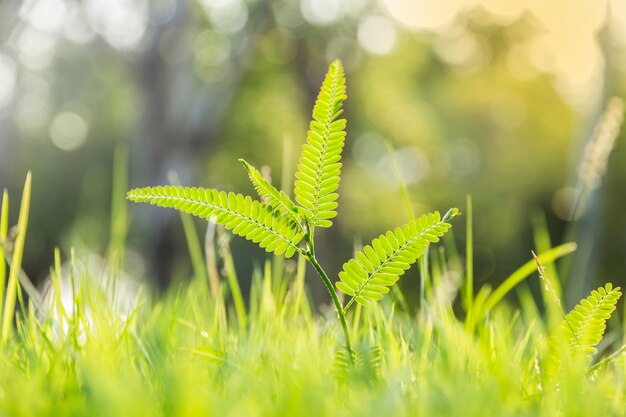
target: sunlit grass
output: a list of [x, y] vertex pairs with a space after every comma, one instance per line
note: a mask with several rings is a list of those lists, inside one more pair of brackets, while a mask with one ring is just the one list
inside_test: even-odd
[[[109, 267], [96, 271], [81, 254], [64, 256], [57, 250], [50, 278], [50, 288], [42, 307], [22, 305], [10, 314], [16, 320], [0, 351], [0, 412], [7, 415], [103, 415], [181, 415], [285, 416], [356, 415], [430, 416], [621, 415], [626, 412], [624, 375], [626, 364], [621, 353], [605, 361], [607, 344], [602, 345], [591, 366], [588, 357], [560, 352], [558, 371], [548, 376], [544, 363], [550, 356], [550, 337], [556, 334], [550, 320], [540, 314], [541, 308], [527, 291], [521, 291], [519, 310], [501, 302], [503, 296], [532, 272], [525, 264], [494, 292], [479, 291], [467, 313], [453, 308], [465, 274], [450, 240], [445, 248], [430, 253], [430, 285], [417, 312], [404, 310], [398, 291], [379, 303], [366, 307], [359, 305], [346, 317], [353, 336], [357, 362], [349, 365], [343, 352], [341, 329], [335, 313], [328, 304], [317, 310], [309, 301], [304, 282], [304, 259], [288, 264], [270, 257], [254, 274], [249, 303], [233, 303], [228, 283], [212, 292], [207, 275], [197, 274], [191, 281], [174, 285], [165, 295], [156, 297], [143, 290], [130, 292], [121, 273]], [[227, 266], [217, 279], [226, 283], [236, 277], [227, 239], [220, 239], [213, 255]], [[573, 247], [544, 248], [539, 258], [546, 264], [572, 251]], [[3, 239], [2, 251], [21, 258], [21, 245], [8, 246]], [[613, 332], [604, 339], [615, 342], [621, 337]], [[416, 272], [406, 275], [402, 280], [418, 279]], [[188, 231], [188, 240], [196, 235], [192, 226]], [[117, 285], [105, 285], [111, 279], [118, 280]], [[0, 219], [9, 217], [5, 208]]]

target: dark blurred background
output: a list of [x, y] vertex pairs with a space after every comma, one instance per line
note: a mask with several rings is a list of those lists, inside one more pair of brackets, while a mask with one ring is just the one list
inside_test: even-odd
[[[473, 195], [476, 284], [497, 283], [529, 258], [533, 247], [531, 214], [544, 212], [554, 244], [563, 242], [578, 186], [594, 174], [593, 185], [578, 219], [582, 249], [572, 269], [585, 289], [598, 282], [626, 283], [626, 218], [622, 215], [626, 182], [626, 148], [623, 135], [585, 171], [580, 169], [609, 96], [624, 96], [626, 68], [626, 1], [605, 1], [393, 0], [1, 0], [0, 5], [0, 187], [10, 190], [14, 215], [26, 171], [31, 168], [34, 178], [31, 218], [25, 261], [26, 272], [36, 281], [47, 274], [55, 246], [103, 254], [109, 241], [114, 148], [129, 148], [130, 186], [166, 184], [168, 171], [176, 171], [182, 183], [248, 193], [254, 192], [236, 158], [243, 157], [257, 166], [270, 165], [274, 184], [290, 184], [297, 156], [304, 139], [314, 99], [328, 64], [337, 57], [344, 61], [348, 79], [348, 132], [338, 217], [333, 230], [319, 234], [322, 260], [334, 274], [352, 251], [354, 242], [365, 241], [406, 219], [397, 179], [385, 145], [389, 141], [417, 213], [457, 206], [464, 208], [467, 193]], [[133, 273], [164, 286], [173, 275], [190, 275], [190, 262], [178, 215], [171, 211], [132, 206], [127, 259]], [[265, 256], [241, 238], [231, 240], [239, 269], [245, 272]], [[462, 218], [454, 231], [462, 251], [465, 242]]]

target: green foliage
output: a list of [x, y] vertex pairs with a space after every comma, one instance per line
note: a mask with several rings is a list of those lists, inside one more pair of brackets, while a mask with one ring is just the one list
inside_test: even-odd
[[588, 354], [596, 354], [596, 347], [602, 339], [606, 326], [606, 322], [611, 316], [622, 293], [619, 287], [613, 288], [612, 284], [608, 283], [604, 287], [600, 287], [592, 292], [587, 298], [581, 300], [579, 304], [568, 313], [561, 326], [566, 335], [571, 350], [581, 350]]
[[[337, 288], [352, 297], [346, 308], [352, 304], [353, 300], [364, 305], [368, 305], [370, 301], [382, 299], [384, 294], [388, 293], [389, 289], [408, 268], [421, 256], [431, 242], [437, 242], [450, 229], [451, 225], [441, 218], [440, 213], [436, 212], [428, 215], [424, 215], [410, 223], [381, 235], [363, 248], [363, 250], [356, 253], [355, 257], [343, 265], [343, 269], [339, 274], [340, 281], [336, 283]], [[450, 219], [458, 214], [458, 210], [451, 212]]]
[[[305, 258], [318, 267], [313, 246], [314, 227], [328, 227], [336, 214], [336, 190], [339, 180], [341, 149], [333, 156], [331, 140], [345, 137], [332, 129], [332, 99], [322, 88], [303, 154], [299, 176], [317, 159], [315, 176], [301, 187], [299, 207], [248, 163], [243, 163], [262, 201], [231, 193], [178, 187], [169, 190], [171, 196], [159, 195], [161, 187], [130, 191], [130, 199], [169, 207], [215, 220], [271, 251], [275, 244], [286, 245], [285, 254], [300, 252], [295, 273], [274, 258], [266, 262], [265, 275], [254, 282], [250, 298], [249, 327], [232, 256], [221, 241], [223, 269], [215, 272], [232, 285], [210, 294], [202, 273], [188, 285], [168, 291], [157, 302], [138, 296], [133, 308], [123, 315], [114, 309], [116, 298], [109, 299], [96, 283], [106, 272], [88, 268], [75, 275], [75, 258], [62, 267], [60, 250], [55, 252], [55, 267], [51, 277], [53, 307], [49, 310], [9, 311], [10, 332], [0, 348], [0, 415], [54, 415], [281, 416], [430, 416], [437, 415], [470, 416], [621, 416], [626, 414], [626, 356], [623, 348], [592, 367], [573, 361], [553, 386], [537, 383], [540, 371], [535, 361], [547, 336], [536, 301], [514, 311], [504, 297], [533, 270], [525, 264], [492, 293], [485, 286], [473, 297], [472, 279], [466, 280], [466, 306], [478, 319], [467, 329], [451, 307], [457, 288], [450, 277], [471, 277], [472, 249], [468, 249], [465, 275], [451, 251], [431, 252], [432, 269], [424, 268], [424, 276], [431, 277], [433, 295], [442, 292], [450, 296], [428, 298], [428, 307], [413, 313], [401, 307], [399, 293], [389, 295], [386, 303], [373, 303], [365, 310], [358, 305], [351, 321], [356, 350], [337, 348], [334, 315], [321, 315], [308, 303], [304, 288]], [[444, 98], [413, 110], [415, 89], [395, 80], [421, 72], [412, 67], [397, 72], [397, 60], [379, 60], [387, 65], [362, 83], [368, 108], [363, 114], [381, 114], [380, 127], [410, 141], [439, 130], [427, 123], [439, 106], [449, 106], [440, 82], [425, 83], [421, 96]], [[400, 247], [417, 235], [403, 226], [381, 236], [347, 264], [367, 273], [364, 283], [353, 291], [367, 302], [376, 300], [389, 289], [381, 284], [368, 299], [369, 284], [380, 278], [393, 284], [418, 257], [426, 261], [422, 247], [441, 235], [423, 230], [425, 240], [402, 256]], [[563, 322], [562, 334], [573, 351], [594, 352], [619, 297], [619, 290], [607, 285], [585, 300]], [[489, 72], [487, 90], [461, 76], [463, 86], [449, 84], [471, 109], [481, 100], [492, 106], [494, 91], [511, 91], [491, 81], [503, 79]], [[0, 241], [2, 251], [21, 260], [28, 206], [18, 218], [18, 240], [7, 236], [8, 200], [6, 193], [0, 216]], [[511, 179], [520, 172], [511, 169], [511, 160], [525, 161], [507, 145], [505, 154], [492, 152], [485, 140], [485, 178], [497, 178], [489, 167], [502, 165]], [[554, 123], [554, 112], [530, 112], [523, 123], [498, 123], [496, 134], [509, 137], [513, 126], [529, 126], [533, 121], [552, 130], [566, 128], [573, 123]], [[531, 158], [545, 158], [545, 166], [561, 167], [549, 163], [555, 152], [539, 152], [525, 141], [510, 141]], [[470, 125], [485, 127], [471, 114], [467, 123], [444, 123], [440, 134], [454, 137]], [[544, 263], [574, 251], [572, 243], [541, 250]], [[20, 264], [11, 259], [11, 282], [15, 284], [14, 298], [20, 295]], [[123, 259], [125, 221], [119, 221], [116, 246]], [[237, 318], [224, 297], [229, 292], [234, 297]], [[271, 129], [284, 129], [283, 124], [264, 116]], [[337, 83], [338, 62], [326, 78]], [[493, 203], [493, 210], [511, 215], [509, 208]], [[376, 276], [375, 260], [389, 268]], [[503, 229], [504, 236], [516, 236], [515, 226]], [[590, 376], [599, 363], [610, 365], [614, 365]], [[71, 285], [69, 302], [60, 287]], [[342, 321], [349, 304], [336, 310]], [[466, 193], [467, 181], [457, 181], [458, 187]], [[528, 181], [546, 176], [537, 170]], [[388, 237], [391, 255], [380, 240]], [[542, 83], [536, 88], [523, 91], [545, 92]], [[29, 202], [30, 181], [22, 202]], [[498, 196], [492, 187], [485, 187], [483, 192]], [[116, 273], [122, 262], [108, 266]], [[333, 375], [345, 383], [333, 384]], [[276, 112], [276, 106], [259, 105]], [[501, 181], [508, 190], [512, 181]], [[483, 208], [477, 212], [491, 219]], [[388, 205], [385, 197], [375, 202]], [[430, 78], [433, 71], [420, 71]], [[437, 198], [446, 199], [436, 188]], [[388, 76], [391, 70], [402, 77]]]
[[[468, 329], [452, 310], [448, 297], [429, 297], [428, 306], [415, 315], [399, 308], [399, 294], [390, 294], [391, 302], [356, 309], [352, 322], [356, 348], [336, 347], [335, 318], [319, 316], [307, 302], [303, 282], [305, 263], [300, 261], [292, 272], [275, 258], [269, 259], [250, 291], [249, 327], [242, 315], [230, 313], [224, 291], [211, 292], [202, 276], [167, 292], [156, 303], [132, 290], [130, 307], [120, 311], [121, 299], [128, 296], [128, 287], [116, 293], [115, 286], [129, 283], [123, 278], [110, 287], [102, 283], [102, 271], [76, 267], [83, 263], [72, 254], [65, 266], [57, 249], [45, 308], [21, 309], [13, 315], [16, 325], [0, 348], [0, 359], [6, 366], [0, 367], [0, 414], [15, 416], [48, 415], [134, 415], [321, 416], [332, 415], [359, 416], [424, 416], [439, 415], [482, 416], [625, 415], [626, 404], [624, 347], [593, 365], [575, 352], [591, 353], [602, 337], [608, 320], [620, 296], [620, 290], [608, 284], [584, 299], [567, 317], [558, 334], [568, 348], [554, 351], [558, 372], [549, 375], [537, 360], [549, 333], [539, 323], [543, 319], [531, 296], [514, 315], [505, 303], [494, 304], [488, 315]], [[439, 239], [459, 210], [453, 209], [440, 219], [437, 213], [422, 217], [377, 239], [369, 247], [379, 261], [383, 255], [387, 266], [400, 269], [386, 272], [398, 276], [424, 245]], [[244, 196], [180, 187], [156, 187], [131, 191], [133, 199], [173, 207], [205, 217], [206, 201], [214, 201], [213, 213], [228, 225], [228, 215], [219, 211], [240, 212], [236, 203]], [[459, 273], [459, 259], [453, 254], [449, 262], [431, 263], [432, 293], [450, 292], [448, 277]], [[229, 249], [222, 247], [225, 268], [221, 274], [236, 276]], [[415, 250], [401, 256], [398, 248], [422, 239]], [[0, 235], [5, 235], [8, 214], [5, 207], [0, 214]], [[355, 259], [363, 267], [369, 261], [370, 249], [365, 249]], [[276, 208], [257, 202], [283, 222], [287, 221]], [[304, 251], [299, 260], [306, 258], [319, 268], [313, 253]], [[30, 176], [23, 197], [23, 206], [28, 208]], [[391, 255], [385, 250], [387, 245], [397, 249]], [[23, 213], [17, 223], [25, 225]]]
[[249, 177], [255, 188], [258, 194], [264, 201], [267, 205], [279, 211], [284, 216], [301, 228], [302, 218], [298, 211], [298, 209], [289, 196], [282, 191], [280, 191], [270, 184], [255, 167], [252, 166], [241, 158], [239, 161], [243, 164], [249, 175]]
[[[10, 267], [4, 304], [4, 308], [2, 314], [2, 323], [1, 340], [2, 344], [6, 343], [13, 330], [12, 322], [14, 318], [16, 295], [20, 300], [20, 305], [23, 309], [23, 303], [19, 281], [20, 273], [29, 215], [30, 208], [32, 176], [30, 170], [27, 175], [23, 191], [18, 219], [17, 230], [13, 251], [11, 258]], [[8, 209], [4, 208], [5, 213], [1, 217], [8, 216]], [[5, 192], [6, 201], [8, 201], [8, 196]], [[2, 252], [4, 252], [4, 241], [3, 243]], [[2, 221], [6, 224], [6, 220]], [[0, 262], [4, 262], [3, 258]]]
[[159, 186], [134, 189], [129, 192], [127, 196], [131, 201], [148, 203], [162, 207], [168, 207], [209, 220], [214, 218], [217, 223], [223, 225], [234, 233], [258, 244], [267, 251], [291, 257], [298, 249], [297, 245], [303, 236], [295, 225], [284, 220], [280, 213], [264, 204], [249, 197], [239, 194], [222, 192], [212, 189], [176, 186]]
[[[502, 301], [507, 294], [536, 270], [537, 266], [534, 260], [530, 260], [510, 274], [492, 293], [489, 286], [482, 287], [472, 302], [472, 308], [469, 310], [466, 321], [466, 325], [470, 328], [474, 327], [478, 321], [482, 320], [495, 306]], [[550, 265], [558, 259], [575, 251], [577, 246], [574, 242], [568, 242], [547, 250], [537, 256], [537, 260], [544, 265]]]
[[[554, 382], [558, 376], [566, 373], [567, 369], [573, 362], [580, 361], [586, 369], [593, 370], [616, 359], [613, 355], [594, 365], [590, 365], [592, 357], [596, 352], [596, 347], [602, 339], [606, 328], [606, 322], [611, 316], [621, 295], [619, 287], [613, 288], [612, 284], [608, 283], [603, 287], [593, 290], [587, 298], [583, 298], [578, 305], [567, 314], [558, 327], [551, 335], [548, 340], [548, 349], [542, 360], [542, 374], [545, 382]], [[556, 300], [561, 314], [560, 300]], [[545, 272], [540, 266], [540, 273]], [[624, 351], [625, 345], [619, 351]]]
[[[351, 300], [343, 307], [331, 282], [315, 256], [314, 227], [330, 227], [336, 212], [341, 166], [341, 153], [344, 146], [346, 121], [338, 118], [342, 113], [342, 103], [347, 98], [345, 80], [342, 64], [337, 60], [330, 65], [313, 109], [313, 118], [300, 157], [294, 190], [297, 206], [285, 192], [278, 190], [267, 181], [258, 170], [244, 160], [240, 159], [263, 203], [239, 194], [210, 189], [166, 186], [141, 188], [130, 191], [127, 197], [133, 201], [173, 208], [220, 224], [271, 252], [288, 257], [299, 251], [318, 272], [330, 294], [343, 329], [347, 352], [352, 352], [345, 313], [354, 301], [366, 305], [371, 301], [379, 300], [408, 268], [423, 254], [430, 243], [438, 241], [451, 227], [446, 221], [458, 215], [458, 209], [451, 209], [442, 220], [438, 212], [423, 216], [376, 239], [353, 259], [345, 264], [337, 288], [351, 296]], [[304, 248], [297, 245], [304, 239]], [[347, 355], [352, 362], [356, 358]]]
[[[626, 393], [622, 369], [626, 366], [626, 355], [618, 355], [603, 371], [590, 374], [588, 364], [567, 358], [563, 371], [555, 375], [554, 384], [541, 384], [542, 371], [535, 362], [546, 336], [537, 307], [513, 311], [507, 303], [500, 303], [475, 331], [466, 329], [446, 300], [429, 299], [429, 307], [414, 314], [399, 309], [394, 293], [389, 295], [391, 302], [360, 309], [360, 319], [353, 322], [355, 349], [351, 352], [336, 346], [335, 317], [315, 314], [316, 306], [295, 303], [307, 296], [303, 286], [289, 286], [295, 274], [303, 273], [304, 263], [294, 272], [262, 273], [253, 282], [251, 292], [250, 326], [242, 326], [229, 308], [224, 292], [211, 294], [205, 280], [195, 280], [170, 289], [156, 301], [139, 294], [133, 307], [123, 315], [115, 308], [123, 294], [110, 296], [100, 288], [101, 271], [85, 269], [78, 274], [71, 273], [84, 259], [62, 263], [57, 251], [50, 310], [22, 318], [7, 343], [0, 347], [0, 381], [4, 394], [0, 399], [0, 414], [15, 416], [50, 415], [58, 416], [161, 415], [190, 417], [203, 415], [246, 416], [372, 416], [389, 415], [405, 417], [443, 415], [466, 416], [622, 416], [626, 410]], [[443, 277], [452, 272], [450, 264], [430, 270], [435, 293], [445, 286]], [[69, 298], [56, 289], [70, 286]], [[278, 265], [275, 257], [269, 263], [271, 270]]]
[[313, 110], [313, 116], [307, 136], [307, 142], [303, 147], [296, 175], [295, 188], [296, 201], [305, 209], [312, 227], [330, 227], [332, 223], [331, 219], [336, 216], [336, 200], [338, 196], [335, 192], [338, 187], [340, 179], [341, 162], [341, 153], [344, 145], [346, 120], [337, 118], [344, 112], [341, 108], [343, 102], [347, 97], [342, 63], [336, 59], [331, 65], [323, 83]]

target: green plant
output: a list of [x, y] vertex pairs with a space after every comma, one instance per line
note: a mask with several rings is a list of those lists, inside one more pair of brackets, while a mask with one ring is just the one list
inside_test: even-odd
[[[560, 368], [563, 360], [569, 361], [574, 357], [582, 357], [586, 367], [597, 351], [596, 347], [602, 339], [606, 328], [606, 321], [610, 319], [622, 294], [619, 287], [614, 288], [611, 283], [592, 291], [588, 297], [582, 299], [566, 316], [563, 310], [561, 299], [552, 279], [546, 273], [546, 269], [537, 255], [532, 252], [543, 288], [549, 320], [548, 325], [552, 328], [556, 327], [555, 314], [563, 317], [549, 339], [548, 353], [545, 357], [543, 363], [544, 373], [549, 380], [553, 378]], [[597, 369], [601, 363], [607, 363], [615, 358], [609, 357], [590, 367], [590, 371]], [[623, 352], [624, 346], [618, 350]]]
[[4, 293], [5, 275], [5, 255], [8, 261], [7, 241], [8, 211], [8, 194], [5, 189], [3, 194], [2, 205], [2, 209], [0, 213], [0, 265], [0, 285], [2, 289], [1, 295], [0, 308], [3, 305], [1, 327], [1, 343], [3, 344], [7, 342], [13, 330], [12, 321], [14, 317], [15, 309], [15, 299], [17, 294], [20, 301], [20, 305], [24, 311], [24, 305], [18, 281], [20, 277], [22, 260], [29, 215], [32, 176], [29, 171], [26, 178], [21, 202], [16, 235], [9, 264], [10, 268], [8, 277], [6, 293]]
[[[547, 282], [545, 291], [550, 293], [549, 297], [554, 298], [553, 303], [557, 306], [556, 310], [564, 317], [556, 329], [552, 331], [548, 340], [547, 351], [542, 360], [542, 373], [544, 381], [549, 383], [555, 381], [559, 373], [563, 373], [563, 366], [570, 366], [572, 362], [578, 361], [591, 372], [615, 360], [616, 356], [612, 355], [600, 361], [594, 365], [591, 365], [592, 360], [597, 351], [597, 346], [602, 340], [606, 327], [606, 322], [611, 316], [621, 295], [620, 288], [615, 288], [609, 283], [604, 286], [592, 291], [588, 297], [582, 299], [566, 316], [560, 306], [560, 301]], [[623, 352], [626, 346], [622, 346], [617, 352]], [[540, 275], [543, 272], [540, 265]]]
[[565, 319], [562, 323], [562, 330], [565, 332], [570, 348], [574, 350], [578, 349], [588, 354], [592, 355], [596, 353], [596, 347], [600, 342], [606, 328], [606, 322], [611, 316], [621, 295], [620, 287], [613, 288], [612, 284], [609, 283], [604, 286], [592, 291], [590, 295], [586, 298], [582, 299], [578, 305], [568, 313]]
[[[596, 290], [565, 317], [558, 290], [540, 262], [552, 262], [559, 255], [546, 244], [535, 261], [545, 288], [544, 302], [555, 307], [546, 309], [548, 328], [537, 302], [525, 286], [517, 287], [522, 308], [513, 308], [499, 296], [527, 277], [526, 264], [508, 278], [505, 288], [491, 293], [481, 290], [472, 302], [481, 318], [470, 329], [458, 318], [450, 303], [464, 283], [454, 280], [464, 269], [452, 241], [431, 252], [428, 273], [432, 288], [424, 294], [428, 307], [413, 313], [408, 309], [398, 309], [403, 296], [396, 290], [389, 295], [390, 302], [366, 308], [359, 301], [348, 318], [355, 349], [336, 348], [336, 337], [327, 317], [315, 315], [315, 307], [307, 303], [304, 282], [306, 251], [299, 252], [297, 265], [286, 266], [281, 257], [272, 257], [253, 273], [248, 321], [255, 325], [247, 326], [244, 306], [235, 316], [227, 314], [226, 291], [213, 291], [200, 273], [183, 286], [175, 285], [154, 301], [140, 291], [131, 307], [120, 316], [119, 303], [125, 294], [102, 287], [102, 271], [71, 250], [65, 264], [60, 250], [55, 250], [49, 292], [44, 295], [46, 307], [24, 308], [22, 289], [34, 300], [25, 273], [13, 265], [18, 236], [9, 232], [8, 196], [5, 192], [0, 212], [0, 248], [18, 280], [14, 285], [20, 308], [10, 312], [12, 330], [0, 348], [0, 386], [0, 414], [16, 416], [47, 415], [138, 415], [313, 416], [338, 415], [378, 416], [382, 413], [403, 416], [460, 415], [537, 416], [569, 415], [592, 416], [623, 416], [626, 411], [626, 395], [624, 374], [626, 345], [614, 350], [620, 330], [613, 328], [602, 348], [614, 351], [591, 365], [590, 361], [621, 292], [609, 284]], [[217, 227], [224, 277], [235, 284], [237, 276], [224, 227]], [[30, 194], [30, 178], [22, 195], [23, 208], [16, 221], [24, 226]], [[361, 265], [380, 243], [380, 238], [355, 258]], [[123, 284], [128, 277], [120, 271], [105, 271]], [[187, 239], [196, 239], [194, 227], [188, 227]], [[126, 234], [123, 226], [110, 234]], [[112, 221], [122, 211], [113, 209]], [[110, 261], [118, 269], [120, 262]]]
[[408, 268], [421, 256], [431, 242], [437, 242], [450, 228], [448, 221], [458, 215], [458, 209], [450, 209], [443, 218], [437, 212], [422, 216], [375, 239], [352, 259], [344, 264], [337, 288], [352, 298], [343, 306], [329, 277], [316, 259], [315, 246], [315, 228], [330, 228], [336, 213], [341, 167], [341, 153], [344, 146], [346, 120], [341, 118], [343, 101], [347, 98], [344, 73], [341, 62], [337, 60], [330, 65], [313, 109], [313, 117], [301, 153], [294, 187], [295, 203], [286, 193], [275, 188], [250, 164], [240, 159], [262, 201], [241, 194], [201, 188], [176, 186], [161, 186], [133, 189], [127, 195], [130, 200], [173, 208], [221, 224], [234, 233], [256, 243], [267, 251], [288, 257], [300, 252], [312, 264], [322, 279], [332, 299], [341, 323], [348, 352], [352, 352], [349, 333], [346, 321], [346, 311], [355, 302], [366, 305], [371, 301], [379, 300]]

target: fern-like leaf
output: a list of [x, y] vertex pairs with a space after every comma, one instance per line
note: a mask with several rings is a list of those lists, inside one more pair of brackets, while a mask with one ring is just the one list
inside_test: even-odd
[[343, 265], [343, 269], [339, 274], [340, 281], [336, 284], [338, 289], [352, 297], [344, 309], [348, 309], [354, 301], [366, 306], [371, 301], [376, 301], [382, 299], [389, 289], [410, 266], [420, 257], [431, 242], [436, 242], [452, 227], [446, 221], [458, 214], [458, 210], [453, 209], [442, 219], [438, 212], [424, 215], [405, 225], [380, 236], [373, 240], [371, 244], [364, 247], [362, 251], [356, 253], [355, 257]]
[[613, 288], [609, 282], [605, 287], [600, 287], [592, 292], [586, 299], [582, 299], [580, 303], [571, 311], [567, 315], [561, 326], [567, 337], [571, 351], [579, 349], [588, 354], [595, 354], [596, 350], [595, 346], [599, 344], [606, 328], [606, 322], [611, 316], [621, 295], [619, 287]]
[[267, 251], [291, 257], [298, 249], [297, 245], [303, 236], [294, 224], [285, 220], [280, 213], [268, 206], [247, 196], [239, 194], [222, 192], [212, 189], [176, 186], [159, 186], [134, 189], [128, 192], [127, 197], [131, 201], [148, 203], [162, 207], [169, 207], [208, 220], [215, 217], [217, 223], [222, 225], [236, 234], [256, 243]]
[[596, 347], [602, 339], [606, 326], [606, 322], [612, 314], [621, 295], [620, 288], [615, 288], [609, 283], [591, 292], [590, 296], [582, 300], [573, 310], [569, 312], [561, 323], [561, 327], [557, 333], [550, 336], [548, 343], [548, 350], [542, 361], [542, 373], [547, 382], [554, 380], [560, 372], [562, 363], [567, 363], [574, 354], [582, 353], [589, 361], [596, 352]]
[[243, 159], [239, 159], [247, 171], [250, 179], [254, 186], [259, 196], [264, 200], [266, 205], [276, 210], [287, 219], [295, 224], [299, 228], [301, 232], [304, 232], [301, 225], [302, 217], [299, 213], [298, 209], [293, 201], [284, 192], [277, 189], [266, 180], [258, 170]]
[[307, 136], [307, 141], [303, 146], [296, 175], [295, 188], [295, 200], [303, 207], [312, 227], [330, 227], [332, 223], [331, 219], [336, 216], [336, 200], [338, 196], [335, 192], [339, 186], [341, 165], [341, 153], [344, 145], [346, 120], [337, 118], [344, 112], [341, 108], [343, 101], [347, 98], [343, 68], [340, 61], [336, 60], [330, 66], [313, 109], [313, 116]]

